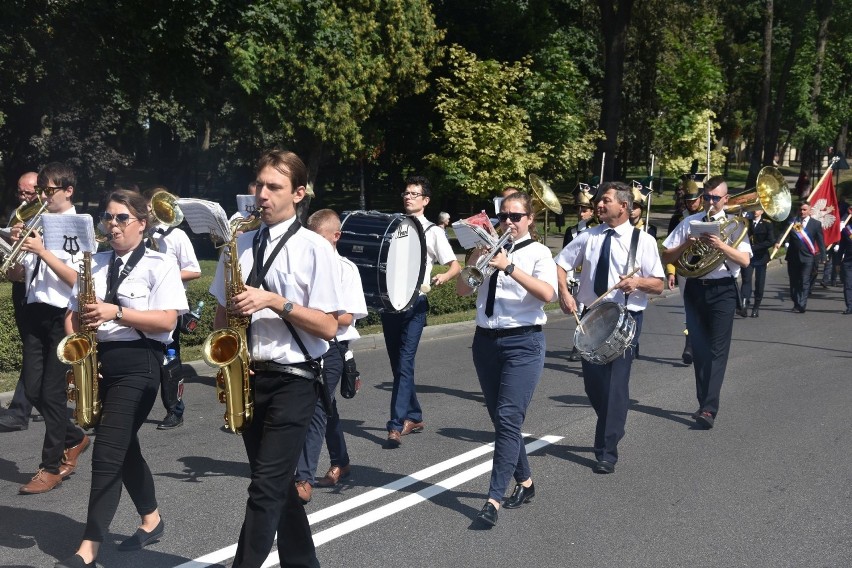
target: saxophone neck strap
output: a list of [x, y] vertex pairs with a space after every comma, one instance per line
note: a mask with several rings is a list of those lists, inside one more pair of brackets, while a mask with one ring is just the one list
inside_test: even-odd
[[[135, 267], [144, 255], [146, 247], [143, 242], [135, 249], [122, 269], [112, 289], [108, 290], [104, 298], [104, 303], [112, 303], [118, 305], [116, 299], [117, 291], [121, 284]], [[109, 271], [108, 282], [112, 280], [112, 276], [115, 270], [116, 253], [113, 250]]]
[[[258, 267], [258, 263], [254, 262], [246, 284], [254, 287], [265, 286], [264, 279], [274, 261], [275, 258], [287, 242], [301, 227], [301, 225], [297, 217], [290, 227], [285, 233], [271, 253], [262, 267]], [[261, 235], [265, 232], [259, 229], [255, 237], [253, 245], [253, 257], [256, 258], [258, 249], [260, 246]]]

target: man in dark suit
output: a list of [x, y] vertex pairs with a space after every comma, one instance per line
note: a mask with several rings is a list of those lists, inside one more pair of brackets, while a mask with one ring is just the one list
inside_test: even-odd
[[811, 290], [813, 272], [817, 262], [825, 253], [822, 226], [820, 222], [810, 217], [810, 204], [802, 203], [799, 210], [800, 215], [794, 220], [794, 224], [789, 236], [785, 259], [787, 263], [791, 298], [794, 304], [792, 311], [802, 313], [806, 311], [807, 300]]
[[741, 302], [740, 315], [745, 318], [753, 294], [754, 300], [751, 311], [751, 318], [759, 317], [759, 308], [763, 298], [767, 266], [769, 259], [769, 251], [773, 246], [776, 237], [772, 221], [762, 219], [763, 209], [759, 209], [754, 212], [754, 218], [749, 222], [748, 233], [751, 242], [753, 254], [750, 265], [741, 270], [742, 283], [741, 290]]

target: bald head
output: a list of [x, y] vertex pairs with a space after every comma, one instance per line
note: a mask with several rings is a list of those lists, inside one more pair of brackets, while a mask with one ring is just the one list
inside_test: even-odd
[[17, 196], [20, 202], [32, 202], [36, 200], [36, 194], [35, 187], [37, 184], [37, 180], [38, 176], [37, 172], [27, 172], [20, 177], [17, 184]]

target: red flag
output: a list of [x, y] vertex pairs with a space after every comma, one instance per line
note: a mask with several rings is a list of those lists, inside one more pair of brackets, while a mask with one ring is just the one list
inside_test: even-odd
[[808, 200], [811, 206], [811, 217], [821, 222], [823, 230], [824, 242], [826, 249], [840, 240], [841, 221], [839, 217], [838, 204], [833, 178], [833, 170], [830, 169], [812, 193]]

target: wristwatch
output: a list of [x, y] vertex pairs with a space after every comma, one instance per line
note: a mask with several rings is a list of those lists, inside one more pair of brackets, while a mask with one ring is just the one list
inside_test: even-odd
[[283, 318], [284, 317], [292, 312], [294, 308], [294, 306], [291, 301], [286, 301], [282, 309], [281, 317]]
[[120, 321], [123, 317], [122, 305], [121, 307], [119, 304], [117, 312], [114, 318], [114, 321]]
[[513, 263], [508, 265], [507, 266], [504, 270], [504, 273], [508, 276], [512, 274], [515, 268], [515, 266]]

